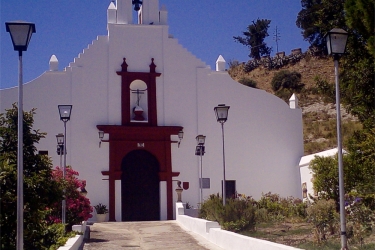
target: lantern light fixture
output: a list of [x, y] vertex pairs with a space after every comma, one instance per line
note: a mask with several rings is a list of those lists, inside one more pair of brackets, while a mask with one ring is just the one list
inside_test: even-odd
[[100, 141], [99, 142], [99, 149], [101, 146], [101, 144], [103, 140], [104, 136], [104, 131], [99, 131], [98, 133]]
[[59, 146], [63, 145], [64, 143], [64, 134], [62, 133], [60, 133], [56, 135], [57, 143]]
[[197, 137], [196, 135], [196, 140], [198, 145], [204, 145], [205, 144], [205, 140], [206, 136], [202, 135], [198, 135]]
[[30, 23], [22, 21], [15, 21], [13, 22], [6, 22], [6, 31], [10, 33], [13, 46], [15, 51], [19, 51], [19, 54], [22, 55], [22, 51], [27, 51], [28, 46], [31, 39], [32, 34], [36, 32], [35, 25], [34, 23]]
[[180, 130], [178, 133], [178, 137], [179, 139], [178, 144], [178, 148], [179, 148], [181, 141], [183, 138], [184, 134], [183, 130]]
[[60, 116], [60, 120], [63, 120], [61, 121], [66, 122], [70, 120], [71, 113], [72, 109], [72, 105], [58, 105], [59, 112]]
[[343, 55], [345, 53], [348, 35], [348, 34], [345, 30], [337, 28], [335, 28], [331, 30], [325, 35], [325, 37], [327, 45], [328, 54], [333, 56], [335, 57]]
[[227, 121], [228, 115], [228, 111], [230, 107], [231, 106], [227, 106], [224, 104], [219, 104], [219, 105], [214, 108], [214, 109], [216, 116], [217, 122], [224, 123]]

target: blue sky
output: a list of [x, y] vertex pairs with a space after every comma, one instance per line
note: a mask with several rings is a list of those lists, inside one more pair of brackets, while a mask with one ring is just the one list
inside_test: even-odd
[[[160, 6], [165, 5], [168, 11], [169, 32], [187, 49], [214, 69], [217, 57], [222, 54], [228, 64], [229, 60], [247, 61], [249, 52], [246, 47], [234, 41], [233, 36], [241, 35], [252, 21], [258, 18], [271, 20], [269, 31], [270, 36], [266, 40], [267, 45], [273, 47], [273, 55], [276, 51], [276, 44], [273, 38], [276, 26], [280, 34], [279, 51], [285, 51], [288, 55], [293, 48], [301, 48], [305, 51], [309, 44], [301, 37], [301, 31], [295, 24], [296, 17], [301, 8], [300, 0], [238, 0], [234, 1], [224, 0], [159, 0]], [[85, 48], [99, 35], [106, 35], [106, 15], [110, 0], [40, 0], [36, 1], [28, 0], [0, 0], [0, 14], [1, 18], [0, 33], [1, 60], [0, 83], [0, 88], [6, 88], [16, 86], [18, 82], [18, 54], [13, 48], [9, 33], [5, 32], [5, 21], [21, 20], [35, 23], [36, 28], [27, 51], [23, 53], [24, 83], [30, 81], [49, 69], [49, 60], [52, 54], [56, 55], [59, 61], [59, 70], [63, 70]]]

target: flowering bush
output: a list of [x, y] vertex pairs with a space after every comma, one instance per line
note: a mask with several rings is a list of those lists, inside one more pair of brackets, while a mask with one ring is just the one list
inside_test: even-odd
[[348, 237], [353, 243], [362, 241], [364, 236], [371, 234], [373, 228], [375, 223], [375, 212], [370, 209], [363, 204], [362, 199], [357, 197], [350, 197], [345, 203], [345, 208], [347, 216]]
[[[93, 208], [91, 207], [89, 199], [80, 194], [80, 190], [85, 190], [86, 181], [77, 179], [79, 178], [76, 177], [80, 174], [69, 166], [67, 166], [64, 180], [63, 175], [63, 169], [57, 166], [53, 171], [52, 175], [54, 180], [60, 184], [62, 189], [65, 189], [66, 205], [66, 221], [69, 227], [75, 224], [79, 224], [83, 221], [85, 221], [92, 217]], [[56, 204], [53, 208], [48, 209], [50, 213], [49, 220], [50, 223], [61, 223], [61, 204]]]

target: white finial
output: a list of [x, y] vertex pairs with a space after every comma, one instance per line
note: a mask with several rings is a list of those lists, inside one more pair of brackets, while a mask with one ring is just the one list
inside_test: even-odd
[[56, 56], [54, 55], [52, 55], [49, 62], [49, 70], [52, 71], [58, 71], [58, 60]]
[[289, 105], [291, 109], [295, 109], [299, 108], [298, 103], [298, 99], [296, 95], [294, 93], [289, 100]]
[[216, 71], [225, 71], [225, 65], [226, 61], [225, 60], [222, 56], [223, 55], [219, 55], [219, 56], [216, 62]]
[[109, 5], [109, 6], [107, 10], [107, 23], [116, 23], [117, 17], [117, 10], [115, 5], [114, 2], [111, 2]]
[[162, 25], [167, 25], [168, 23], [168, 12], [165, 5], [162, 5], [162, 6], [159, 12], [159, 24]]

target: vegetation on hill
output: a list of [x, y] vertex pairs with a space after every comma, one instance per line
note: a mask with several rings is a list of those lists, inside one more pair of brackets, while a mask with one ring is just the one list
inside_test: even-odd
[[276, 89], [277, 85], [284, 84], [276, 79], [280, 72], [287, 70], [296, 76], [300, 74], [302, 78], [295, 78], [301, 88], [293, 90], [297, 95], [301, 107], [303, 111], [304, 131], [305, 155], [336, 147], [335, 102], [334, 71], [332, 59], [325, 55], [325, 46], [324, 35], [334, 27], [339, 27], [347, 30], [349, 34], [347, 49], [347, 54], [340, 59], [340, 92], [342, 104], [341, 108], [343, 124], [344, 147], [346, 148], [348, 139], [352, 137], [355, 131], [362, 131], [366, 135], [370, 137], [373, 133], [371, 129], [375, 127], [375, 86], [374, 41], [374, 9], [365, 6], [374, 6], [374, 0], [301, 0], [302, 9], [298, 14], [296, 24], [302, 31], [303, 38], [311, 43], [309, 51], [302, 53], [293, 53], [289, 56], [277, 55], [272, 58], [268, 56], [260, 59], [255, 59], [242, 63], [235, 60], [229, 63], [230, 67], [228, 71], [232, 78], [247, 86], [259, 88], [276, 95], [286, 101], [291, 94], [290, 89]]
[[[336, 147], [336, 122], [334, 73], [332, 60], [326, 56], [324, 35], [333, 28], [341, 28], [346, 30], [349, 36], [345, 55], [340, 59], [340, 93], [342, 104], [340, 108], [342, 113], [344, 144], [347, 153], [344, 157], [344, 179], [346, 219], [347, 223], [346, 231], [350, 247], [357, 249], [374, 249], [374, 235], [375, 187], [374, 183], [375, 169], [375, 77], [374, 8], [375, 4], [374, 0], [301, 0], [302, 9], [298, 14], [296, 23], [302, 30], [303, 38], [311, 43], [310, 51], [301, 54], [297, 57], [290, 56], [284, 61], [284, 55], [241, 63], [234, 61], [230, 62], [229, 74], [236, 80], [241, 79], [241, 83], [253, 81], [257, 83], [256, 87], [277, 95], [288, 102], [286, 94], [278, 92], [290, 86], [301, 86], [301, 89], [294, 89], [299, 99], [303, 114], [305, 153], [309, 154]], [[312, 165], [314, 190], [320, 195], [311, 198], [315, 201], [306, 209], [308, 221], [312, 223], [316, 246], [309, 244], [307, 239], [312, 237], [305, 233], [302, 238], [296, 237], [297, 232], [293, 232], [293, 238], [286, 232], [295, 225], [283, 217], [279, 225], [288, 224], [287, 230], [281, 230], [272, 238], [268, 236], [277, 228], [278, 224], [260, 225], [255, 221], [256, 228], [265, 227], [267, 233], [259, 234], [254, 230], [244, 234], [310, 249], [336, 249], [340, 248], [338, 229], [338, 183], [337, 158], [322, 157], [313, 160]], [[366, 246], [363, 241], [372, 242]], [[295, 244], [297, 238], [303, 240]], [[288, 241], [279, 240], [280, 236]]]
[[[327, 57], [313, 56], [309, 53], [305, 52], [300, 61], [292, 64], [288, 64], [281, 68], [270, 70], [261, 66], [247, 73], [244, 70], [245, 64], [232, 61], [228, 71], [232, 78], [244, 85], [264, 90], [281, 98], [287, 103], [292, 93], [296, 93], [303, 113], [304, 144], [305, 150], [305, 154], [310, 154], [337, 147], [336, 140], [336, 113], [334, 101], [334, 97], [326, 95], [322, 95], [323, 90], [318, 86], [325, 84], [334, 82], [334, 71], [333, 62]], [[343, 106], [341, 109], [344, 142], [344, 146], [347, 146], [347, 141], [353, 134], [355, 130], [360, 130], [362, 126], [357, 117], [349, 114]], [[288, 78], [277, 81], [278, 78], [288, 72], [292, 79], [296, 79], [296, 83], [288, 84]], [[285, 89], [279, 88], [275, 91], [274, 83], [287, 85]], [[333, 95], [335, 93], [333, 88]]]

